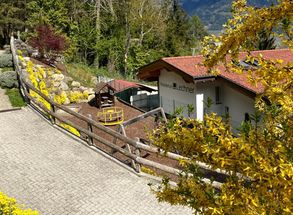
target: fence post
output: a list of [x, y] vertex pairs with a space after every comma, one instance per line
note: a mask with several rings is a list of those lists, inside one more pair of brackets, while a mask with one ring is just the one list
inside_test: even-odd
[[[51, 118], [51, 122], [52, 124], [56, 124], [56, 118], [52, 115], [49, 117]], [[56, 109], [54, 104], [51, 104], [51, 108], [53, 113], [56, 113]]]
[[[135, 169], [136, 167], [136, 172], [140, 173], [141, 171], [141, 165], [140, 164], [136, 162]], [[140, 149], [139, 148], [135, 148], [135, 152], [136, 156], [140, 157]], [[139, 138], [137, 137], [135, 138], [136, 142], [139, 142]]]
[[26, 86], [22, 81], [19, 75], [18, 74], [19, 80], [19, 84], [21, 93], [24, 99], [27, 104], [30, 104], [30, 100], [28, 96], [26, 95], [29, 94], [29, 91], [28, 91]]
[[[92, 124], [88, 122], [87, 124], [88, 128], [88, 131], [92, 133], [93, 133], [93, 129]], [[91, 147], [93, 144], [93, 138], [92, 137], [88, 135], [88, 143]], [[88, 118], [92, 119], [92, 115], [90, 114], [88, 114]]]
[[[126, 137], [126, 132], [124, 126], [121, 126], [121, 131], [122, 135]], [[126, 150], [130, 153], [132, 153], [130, 145], [127, 143], [124, 145], [126, 146]], [[136, 164], [134, 160], [132, 158], [131, 160], [131, 164], [132, 168], [136, 170]]]

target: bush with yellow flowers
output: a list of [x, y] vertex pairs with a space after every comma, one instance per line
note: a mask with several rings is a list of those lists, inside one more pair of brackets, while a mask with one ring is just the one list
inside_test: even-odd
[[69, 95], [68, 95], [70, 102], [74, 103], [84, 98], [84, 97], [83, 93], [82, 93], [78, 91], [73, 91], [69, 92]]
[[64, 123], [60, 123], [60, 126], [64, 128], [73, 134], [79, 137], [80, 137], [80, 132], [76, 129], [73, 127], [69, 125]]
[[56, 94], [54, 97], [54, 102], [58, 103], [59, 104], [64, 104], [66, 102], [67, 96], [65, 92], [64, 91], [59, 94]]
[[[181, 174], [176, 187], [171, 187], [168, 180], [163, 180], [159, 188], [153, 188], [159, 200], [171, 203], [189, 206], [197, 214], [233, 214], [238, 215], [245, 214], [249, 215], [266, 214], [293, 214], [293, 208], [293, 108], [293, 66], [292, 62], [285, 64], [281, 61], [268, 61], [259, 56], [258, 61], [259, 66], [247, 71], [249, 80], [253, 83], [261, 83], [264, 87], [264, 93], [256, 98], [256, 106], [257, 110], [250, 122], [243, 122], [239, 136], [235, 137], [232, 133], [230, 125], [219, 116], [213, 113], [205, 115], [203, 123], [193, 119], [172, 118], [167, 124], [162, 125], [151, 134], [152, 142], [165, 150], [177, 152], [191, 159], [181, 163], [185, 174]], [[251, 50], [249, 44], [264, 27], [273, 29], [291, 49], [293, 48], [292, 35], [292, 28], [283, 24], [287, 22], [292, 24], [293, 16], [292, 10], [293, 6], [293, 0], [281, 0], [275, 5], [258, 9], [247, 6], [245, 0], [238, 0], [233, 3], [234, 16], [227, 24], [225, 32], [218, 37], [214, 36], [207, 38], [202, 52], [206, 56], [205, 65], [212, 70], [219, 63], [224, 63], [232, 68], [234, 66], [225, 60], [228, 54], [236, 60], [239, 50]], [[227, 178], [219, 189], [202, 181], [203, 176], [195, 161], [201, 161], [209, 164], [211, 168], [227, 170]], [[241, 67], [235, 67], [230, 69], [235, 72], [243, 72]], [[254, 57], [248, 56], [248, 60], [254, 61]]]
[[0, 214], [3, 215], [36, 215], [39, 213], [36, 211], [34, 211], [30, 209], [24, 209], [23, 206], [21, 206], [17, 204], [15, 199], [11, 198], [0, 192]]
[[[29, 80], [36, 89], [40, 90], [43, 94], [51, 99], [52, 99], [59, 104], [63, 104], [69, 99], [71, 103], [77, 103], [83, 100], [87, 100], [89, 96], [87, 89], [83, 92], [77, 91], [70, 91], [66, 93], [64, 92], [60, 94], [59, 95], [58, 91], [55, 86], [55, 88], [51, 86], [47, 86], [46, 83], [51, 83], [53, 74], [61, 74], [61, 71], [55, 68], [45, 67], [45, 68], [39, 65], [35, 65], [32, 61], [28, 60], [27, 62], [22, 56], [22, 53], [19, 49], [17, 52], [18, 53], [18, 57], [20, 61], [25, 63], [26, 67], [26, 71], [28, 75]], [[50, 106], [45, 100], [40, 98], [34, 91], [30, 94], [33, 95], [39, 102], [43, 103], [46, 107], [50, 109]]]
[[[29, 78], [34, 87], [39, 90], [47, 97], [49, 96], [49, 90], [46, 85], [45, 82], [45, 73], [44, 69], [40, 67], [37, 67], [30, 61], [27, 62], [26, 70], [29, 76]], [[38, 94], [32, 90], [30, 90], [30, 94], [34, 99], [35, 97], [37, 101], [41, 103], [49, 110], [51, 109], [51, 105], [42, 97]]]

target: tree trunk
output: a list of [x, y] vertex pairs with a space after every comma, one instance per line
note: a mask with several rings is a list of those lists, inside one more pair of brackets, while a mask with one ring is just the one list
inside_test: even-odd
[[[100, 14], [101, 6], [101, 0], [96, 0], [96, 31], [97, 35], [96, 40], [96, 44], [98, 44], [100, 40], [101, 26]], [[96, 55], [94, 61], [94, 65], [95, 67], [99, 67], [99, 56], [97, 51], [96, 50]]]
[[130, 32], [130, 27], [128, 22], [128, 18], [126, 16], [126, 35], [125, 46], [124, 61], [124, 73], [125, 75], [128, 69], [128, 54], [130, 46], [131, 35]]
[[115, 70], [115, 64], [116, 62], [115, 55], [112, 50], [111, 52], [110, 50], [110, 53], [108, 59], [107, 68], [109, 72], [113, 73]]
[[113, 1], [111, 0], [109, 0], [107, 1], [110, 12], [113, 18], [116, 18], [116, 16], [113, 5]]

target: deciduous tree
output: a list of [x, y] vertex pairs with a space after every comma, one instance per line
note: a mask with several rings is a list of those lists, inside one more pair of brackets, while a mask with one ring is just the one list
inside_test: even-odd
[[[257, 111], [250, 122], [244, 122], [237, 137], [233, 135], [229, 124], [219, 116], [213, 113], [205, 115], [204, 123], [193, 119], [186, 119], [174, 118], [167, 125], [163, 125], [153, 132], [152, 141], [163, 149], [171, 151], [177, 151], [191, 159], [181, 162], [183, 169], [183, 174], [179, 176], [179, 181], [176, 187], [169, 186], [168, 180], [164, 180], [161, 187], [154, 189], [159, 200], [191, 207], [195, 213], [204, 214], [293, 214], [293, 167], [292, 162], [293, 154], [293, 114], [293, 77], [292, 62], [286, 64], [280, 60], [271, 61], [258, 56], [258, 67], [248, 70], [248, 79], [254, 84], [262, 84], [264, 88], [264, 93], [256, 98], [256, 105]], [[281, 0], [275, 5], [265, 8], [257, 8], [248, 7], [245, 0], [238, 0], [233, 3], [233, 17], [226, 26], [225, 32], [218, 37], [213, 36], [206, 40], [203, 53], [206, 57], [205, 65], [210, 68], [213, 75], [218, 73], [213, 68], [220, 63], [225, 63], [232, 71], [243, 72], [242, 68], [234, 67], [227, 58], [237, 60], [239, 51], [247, 51], [248, 55], [247, 59], [254, 63], [255, 58], [249, 55], [252, 46], [247, 46], [246, 40], [252, 40], [263, 28], [274, 29], [288, 46], [292, 49], [293, 45], [292, 38], [287, 35], [292, 35], [292, 28], [286, 32], [282, 31], [284, 16], [292, 24], [293, 15], [292, 11], [293, 5], [292, 0]], [[201, 161], [209, 164], [211, 168], [215, 169], [219, 168], [227, 171], [227, 178], [219, 189], [214, 187], [210, 184], [202, 181], [204, 176], [194, 161]]]
[[19, 0], [15, 1], [5, 0], [1, 0], [0, 5], [0, 40], [2, 39], [4, 44], [9, 44], [9, 41], [11, 34], [15, 33], [18, 31], [24, 31], [25, 27], [26, 13], [26, 3], [30, 2], [28, 1], [30, 0]]

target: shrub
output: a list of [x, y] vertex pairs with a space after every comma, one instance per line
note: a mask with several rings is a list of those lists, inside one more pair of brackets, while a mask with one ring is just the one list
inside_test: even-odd
[[24, 209], [17, 204], [15, 199], [11, 198], [0, 192], [0, 214], [3, 215], [36, 215], [39, 213], [36, 211], [34, 211], [30, 209]]
[[38, 25], [36, 29], [36, 36], [30, 38], [29, 43], [34, 48], [38, 49], [39, 53], [39, 57], [43, 60], [50, 62], [48, 63], [53, 63], [55, 62], [57, 57], [61, 54], [68, 48], [68, 44], [65, 37], [62, 35], [56, 32], [51, 26], [45, 25]]
[[80, 132], [78, 130], [71, 126], [67, 124], [63, 123], [61, 123], [60, 126], [64, 128], [73, 134], [79, 137], [80, 137]]
[[54, 102], [55, 102], [62, 105], [63, 104], [66, 102], [67, 96], [65, 92], [64, 91], [59, 94], [61, 95], [55, 95], [54, 98]]
[[71, 102], [75, 103], [84, 98], [84, 97], [83, 93], [82, 93], [78, 91], [74, 91], [69, 93], [69, 98], [70, 102]]
[[1, 54], [0, 57], [0, 68], [9, 67], [13, 67], [12, 55], [10, 54]]
[[18, 87], [18, 83], [17, 76], [15, 71], [8, 71], [4, 72], [1, 72], [0, 75], [0, 87], [5, 87], [9, 88]]

